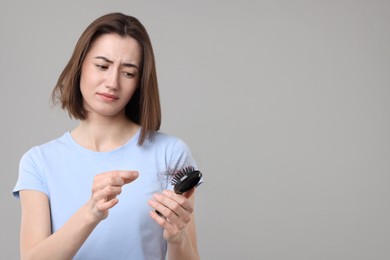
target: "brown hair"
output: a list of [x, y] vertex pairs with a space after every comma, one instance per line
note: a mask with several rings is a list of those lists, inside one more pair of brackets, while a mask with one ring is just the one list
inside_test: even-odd
[[53, 102], [60, 101], [62, 109], [66, 109], [71, 117], [82, 120], [86, 118], [87, 114], [83, 104], [83, 100], [80, 88], [81, 67], [84, 60], [94, 41], [100, 36], [106, 34], [115, 33], [122, 37], [129, 36], [136, 40], [140, 46], [142, 53], [140, 68], [140, 72], [139, 85], [125, 109], [127, 118], [141, 126], [141, 133], [138, 141], [138, 145], [142, 145], [146, 138], [150, 138], [152, 133], [159, 130], [161, 123], [161, 112], [158, 88], [156, 69], [154, 55], [150, 39], [146, 30], [139, 20], [134, 17], [119, 13], [111, 13], [102, 16], [93, 21], [85, 30], [80, 37], [76, 45], [73, 53], [68, 63], [60, 76], [52, 93], [52, 98]]

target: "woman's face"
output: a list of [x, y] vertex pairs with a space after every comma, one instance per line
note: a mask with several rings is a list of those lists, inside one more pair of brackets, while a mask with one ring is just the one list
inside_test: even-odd
[[138, 85], [141, 59], [141, 50], [137, 41], [130, 37], [122, 37], [116, 34], [104, 34], [95, 40], [86, 56], [81, 69], [80, 88], [83, 98], [83, 105], [88, 114], [88, 118], [91, 116], [103, 116], [107, 117], [120, 116], [125, 116], [124, 110], [126, 105], [130, 100]]

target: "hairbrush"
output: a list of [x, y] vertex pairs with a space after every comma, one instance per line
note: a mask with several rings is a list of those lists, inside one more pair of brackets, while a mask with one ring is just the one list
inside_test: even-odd
[[[179, 171], [174, 173], [172, 179], [171, 178], [171, 183], [174, 187], [174, 192], [177, 194], [182, 194], [187, 191], [198, 185], [202, 177], [202, 173], [198, 170], [197, 170], [192, 166], [188, 166]], [[163, 216], [159, 211], [155, 210], [155, 211], [159, 216], [163, 217]]]
[[198, 185], [199, 181], [201, 180], [202, 174], [202, 173], [191, 166], [188, 166], [179, 171], [174, 174], [172, 178], [171, 183], [174, 187], [174, 192], [177, 194], [181, 194], [189, 190]]

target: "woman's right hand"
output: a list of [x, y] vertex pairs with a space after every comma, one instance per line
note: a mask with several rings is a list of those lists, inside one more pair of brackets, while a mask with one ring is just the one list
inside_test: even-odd
[[116, 170], [102, 173], [95, 176], [93, 182], [92, 190], [92, 194], [91, 198], [89, 202], [89, 207], [93, 217], [97, 221], [107, 218], [109, 209], [115, 206], [119, 201], [117, 197], [121, 192], [123, 186], [135, 180], [139, 175], [137, 171], [132, 171]]

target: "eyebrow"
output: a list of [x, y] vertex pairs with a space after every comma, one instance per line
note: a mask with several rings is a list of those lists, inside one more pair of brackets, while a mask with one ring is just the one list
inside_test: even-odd
[[[101, 59], [108, 63], [113, 64], [114, 62], [103, 56], [97, 56], [93, 58], [97, 59]], [[132, 63], [122, 63], [121, 65], [125, 67], [132, 67], [138, 69], [139, 69], [138, 66]]]

